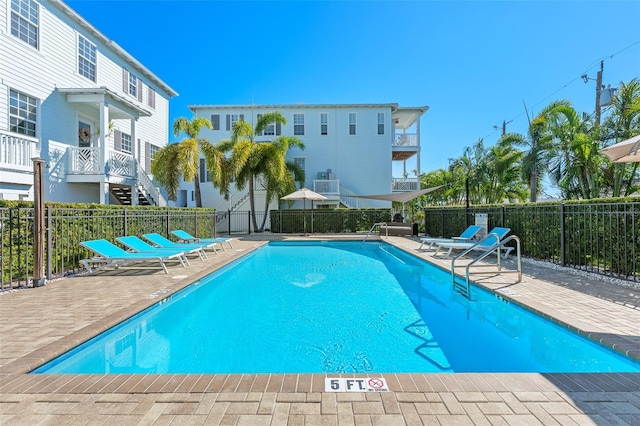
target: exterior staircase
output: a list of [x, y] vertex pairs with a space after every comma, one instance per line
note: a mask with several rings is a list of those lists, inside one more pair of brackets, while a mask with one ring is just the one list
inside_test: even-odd
[[[110, 193], [118, 200], [120, 204], [125, 205], [132, 205], [132, 193], [131, 186], [126, 185], [110, 184], [109, 187]], [[156, 205], [152, 199], [148, 197], [148, 194], [144, 191], [141, 190], [140, 185], [138, 185], [138, 205]]]
[[[138, 167], [138, 181], [135, 185], [137, 189], [138, 197], [138, 205], [168, 206], [168, 204], [166, 199], [148, 176], [145, 171]], [[109, 192], [123, 205], [132, 205], [131, 198], [132, 200], [132, 190], [130, 185], [114, 184], [109, 184]]]

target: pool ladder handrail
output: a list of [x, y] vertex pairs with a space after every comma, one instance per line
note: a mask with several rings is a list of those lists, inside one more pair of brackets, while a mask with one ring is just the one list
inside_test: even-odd
[[[452, 282], [454, 290], [463, 295], [468, 299], [470, 298], [470, 293], [469, 289], [470, 285], [470, 270], [471, 266], [482, 267], [491, 267], [496, 266], [491, 264], [481, 265], [474, 265], [478, 262], [484, 259], [495, 252], [497, 256], [497, 262], [498, 272], [502, 274], [507, 273], [518, 273], [518, 280], [515, 282], [520, 282], [522, 278], [521, 243], [519, 237], [513, 235], [501, 240], [498, 234], [492, 233], [486, 236], [453, 258], [451, 262], [451, 266]], [[457, 259], [462, 257], [474, 250], [475, 247], [489, 239], [490, 238], [496, 238], [498, 242], [483, 252], [466, 265], [465, 270], [465, 281], [464, 285], [456, 281], [455, 268], [455, 263]], [[517, 266], [516, 270], [502, 270], [500, 250], [506, 243], [513, 240], [516, 241], [516, 250]], [[489, 271], [487, 272], [474, 272], [477, 273], [495, 273], [495, 271]], [[506, 252], [505, 257], [512, 250], [509, 247]]]
[[[364, 238], [362, 242], [363, 244], [367, 239], [372, 233], [376, 226], [384, 225], [388, 224], [385, 222], [376, 222], [378, 223], [374, 223]], [[388, 225], [386, 228], [386, 237], [388, 237]]]

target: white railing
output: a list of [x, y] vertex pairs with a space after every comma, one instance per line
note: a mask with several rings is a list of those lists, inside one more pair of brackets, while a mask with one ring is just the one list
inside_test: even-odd
[[319, 193], [323, 195], [340, 195], [340, 185], [339, 180], [313, 180], [313, 191]]
[[118, 151], [110, 150], [109, 153], [108, 169], [108, 174], [114, 176], [133, 177], [135, 169], [135, 162], [132, 155]]
[[398, 134], [395, 134], [393, 145], [396, 146], [418, 146], [418, 141], [417, 134], [409, 133], [402, 133]]
[[356, 197], [357, 194], [345, 186], [340, 183], [340, 202], [344, 205], [349, 208], [369, 208], [374, 207], [365, 199]]
[[105, 174], [104, 165], [100, 149], [97, 147], [79, 147], [71, 146], [68, 148], [69, 158], [69, 174]]
[[163, 207], [168, 205], [168, 203], [164, 196], [161, 193], [159, 188], [155, 186], [153, 182], [143, 169], [138, 165], [138, 180], [142, 190], [146, 192], [151, 199], [154, 205]]
[[40, 155], [39, 140], [22, 135], [0, 131], [0, 165], [7, 168], [23, 171], [28, 170], [33, 170], [33, 164], [31, 159]]
[[412, 191], [419, 190], [419, 182], [418, 178], [392, 178], [392, 191]]

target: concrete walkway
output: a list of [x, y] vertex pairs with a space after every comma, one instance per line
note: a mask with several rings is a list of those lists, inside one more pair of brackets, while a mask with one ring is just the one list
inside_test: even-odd
[[[192, 258], [190, 267], [171, 266], [167, 275], [154, 265], [146, 270], [125, 268], [55, 280], [40, 288], [0, 293], [0, 425], [68, 424], [169, 425], [211, 424], [240, 425], [458, 425], [553, 425], [586, 424], [640, 425], [640, 374], [384, 374], [391, 392], [371, 393], [324, 393], [324, 374], [100, 375], [30, 375], [28, 371], [193, 282], [217, 268], [264, 244], [268, 239], [291, 238], [261, 235], [243, 237], [234, 241], [234, 249], [217, 255], [210, 254], [205, 262]], [[515, 303], [519, 303], [640, 360], [640, 290], [611, 284], [596, 278], [586, 278], [566, 272], [525, 264], [523, 282], [515, 283], [516, 274], [476, 276], [477, 282]], [[450, 268], [450, 260], [434, 259], [431, 252], [418, 252], [419, 240], [389, 236], [389, 242], [408, 252], [426, 259], [445, 269]]]

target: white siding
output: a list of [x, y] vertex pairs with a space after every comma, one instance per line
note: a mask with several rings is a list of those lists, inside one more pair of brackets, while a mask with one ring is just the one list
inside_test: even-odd
[[[149, 117], [139, 117], [136, 138], [141, 141], [138, 157], [144, 166], [144, 142], [160, 146], [167, 145], [169, 136], [169, 98], [173, 95], [148, 78], [118, 50], [104, 43], [99, 35], [94, 34], [61, 10], [57, 6], [45, 0], [39, 1], [39, 45], [37, 50], [10, 33], [10, 2], [2, 0], [0, 4], [0, 130], [8, 130], [8, 95], [9, 87], [39, 99], [37, 137], [41, 140], [44, 156], [50, 152], [48, 146], [49, 140], [70, 145], [77, 144], [77, 118], [79, 114], [92, 119], [99, 128], [99, 111], [88, 104], [67, 102], [66, 96], [55, 89], [105, 87], [153, 114]], [[99, 201], [98, 184], [87, 185], [92, 189], [88, 190], [79, 184], [67, 184], [61, 177], [46, 187], [51, 189], [46, 198], [57, 201]], [[96, 83], [78, 73], [78, 33], [96, 46]], [[142, 101], [122, 91], [122, 70], [123, 66], [142, 82]], [[131, 134], [130, 120], [114, 120], [114, 127]], [[155, 108], [149, 107], [147, 103], [149, 85], [155, 92]]]
[[[305, 145], [305, 149], [290, 148], [287, 157], [288, 161], [298, 157], [305, 157], [306, 187], [313, 189], [313, 181], [317, 179], [317, 173], [329, 170], [341, 184], [358, 194], [384, 194], [391, 193], [392, 171], [392, 146], [393, 136], [390, 124], [391, 106], [368, 105], [348, 106], [334, 105], [336, 106], [281, 106], [270, 108], [255, 107], [247, 106], [206, 108], [198, 109], [195, 115], [209, 118], [214, 114], [220, 114], [221, 130], [215, 131], [204, 129], [199, 134], [214, 143], [230, 138], [231, 132], [225, 130], [226, 114], [244, 114], [246, 121], [253, 124], [257, 121], [257, 115], [272, 111], [280, 111], [287, 118], [287, 124], [282, 127], [282, 136], [294, 136], [293, 114], [304, 113], [305, 135], [297, 136]], [[219, 190], [208, 183], [203, 183], [201, 187], [203, 206], [227, 209], [228, 204], [219, 194]], [[356, 113], [357, 119], [356, 135], [349, 135], [348, 113]], [[385, 113], [385, 134], [377, 135], [377, 114], [381, 112]], [[321, 135], [320, 126], [320, 113], [326, 113], [328, 117], [328, 135]], [[391, 203], [387, 201], [367, 200], [371, 206], [390, 207]], [[258, 136], [256, 140], [270, 140], [275, 136]], [[192, 184], [185, 184], [185, 188], [192, 188]]]

